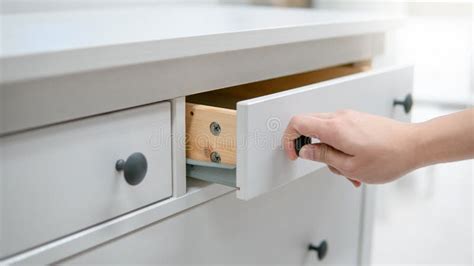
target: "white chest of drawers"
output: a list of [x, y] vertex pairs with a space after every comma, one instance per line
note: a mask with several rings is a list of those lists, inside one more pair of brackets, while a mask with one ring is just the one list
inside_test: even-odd
[[[158, 5], [154, 6], [40, 13], [3, 14], [5, 43], [1, 53], [0, 124], [1, 178], [0, 263], [161, 263], [172, 264], [195, 263], [262, 263], [311, 264], [318, 260], [314, 251], [308, 251], [308, 244], [328, 243], [327, 252], [319, 251], [322, 262], [357, 265], [367, 262], [370, 240], [372, 195], [369, 188], [355, 189], [347, 182], [330, 174], [320, 164], [300, 161], [288, 162], [276, 143], [291, 116], [296, 113], [331, 111], [350, 108], [401, 119], [408, 119], [407, 114], [392, 102], [404, 98], [411, 90], [412, 68], [397, 66], [367, 70], [367, 61], [383, 53], [385, 42], [383, 34], [398, 24], [398, 20], [344, 12], [275, 9], [258, 7]], [[124, 180], [127, 170], [117, 171], [115, 163], [135, 153], [143, 154], [148, 164], [143, 182], [133, 186]], [[189, 151], [196, 132], [207, 132], [218, 116], [223, 130], [205, 150]], [[255, 132], [263, 133], [263, 145], [240, 145]], [[144, 169], [140, 157], [126, 165], [132, 174]], [[225, 136], [235, 139], [239, 148], [223, 149], [220, 144]], [[223, 162], [209, 162], [211, 152], [219, 152]], [[195, 114], [186, 109], [186, 102], [193, 103]], [[54, 40], [43, 41], [40, 36], [56, 36]], [[279, 123], [278, 127], [269, 126], [269, 118]], [[207, 116], [199, 116], [204, 109]]]

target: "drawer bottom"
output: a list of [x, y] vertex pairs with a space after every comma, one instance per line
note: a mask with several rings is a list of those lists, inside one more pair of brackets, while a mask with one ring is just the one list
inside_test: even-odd
[[186, 164], [186, 172], [187, 176], [208, 182], [220, 184], [232, 187], [236, 187], [236, 167], [233, 165], [228, 165], [216, 163], [212, 163], [194, 160], [190, 159], [187, 159]]

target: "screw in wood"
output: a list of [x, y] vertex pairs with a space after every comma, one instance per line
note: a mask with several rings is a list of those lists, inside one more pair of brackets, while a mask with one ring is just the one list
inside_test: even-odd
[[218, 136], [219, 135], [221, 131], [221, 127], [219, 123], [217, 122], [212, 122], [210, 125], [210, 129], [211, 133], [215, 136]]
[[214, 152], [211, 153], [210, 156], [211, 161], [216, 163], [220, 163], [221, 161], [221, 157], [219, 153], [214, 151]]

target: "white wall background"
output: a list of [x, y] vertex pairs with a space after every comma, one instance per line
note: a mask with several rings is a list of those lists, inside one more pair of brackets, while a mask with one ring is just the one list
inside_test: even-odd
[[84, 9], [88, 8], [117, 7], [124, 7], [134, 5], [163, 4], [179, 4], [177, 3], [201, 4], [218, 3], [220, 0], [0, 0], [0, 13], [10, 13], [33, 12], [45, 12], [59, 10]]

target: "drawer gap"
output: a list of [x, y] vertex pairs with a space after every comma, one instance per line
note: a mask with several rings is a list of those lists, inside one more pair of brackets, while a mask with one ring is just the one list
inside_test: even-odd
[[370, 70], [371, 64], [371, 60], [366, 60], [359, 62], [341, 65], [328, 68], [301, 73], [260, 81], [215, 90], [192, 95], [186, 97], [186, 102], [224, 108], [236, 110], [237, 102], [267, 95], [292, 89], [320, 82]]
[[236, 167], [233, 165], [229, 165], [217, 163], [209, 162], [198, 161], [198, 160], [187, 159], [186, 164], [186, 173], [188, 177], [190, 177], [213, 183], [216, 183], [231, 187], [236, 187]]

